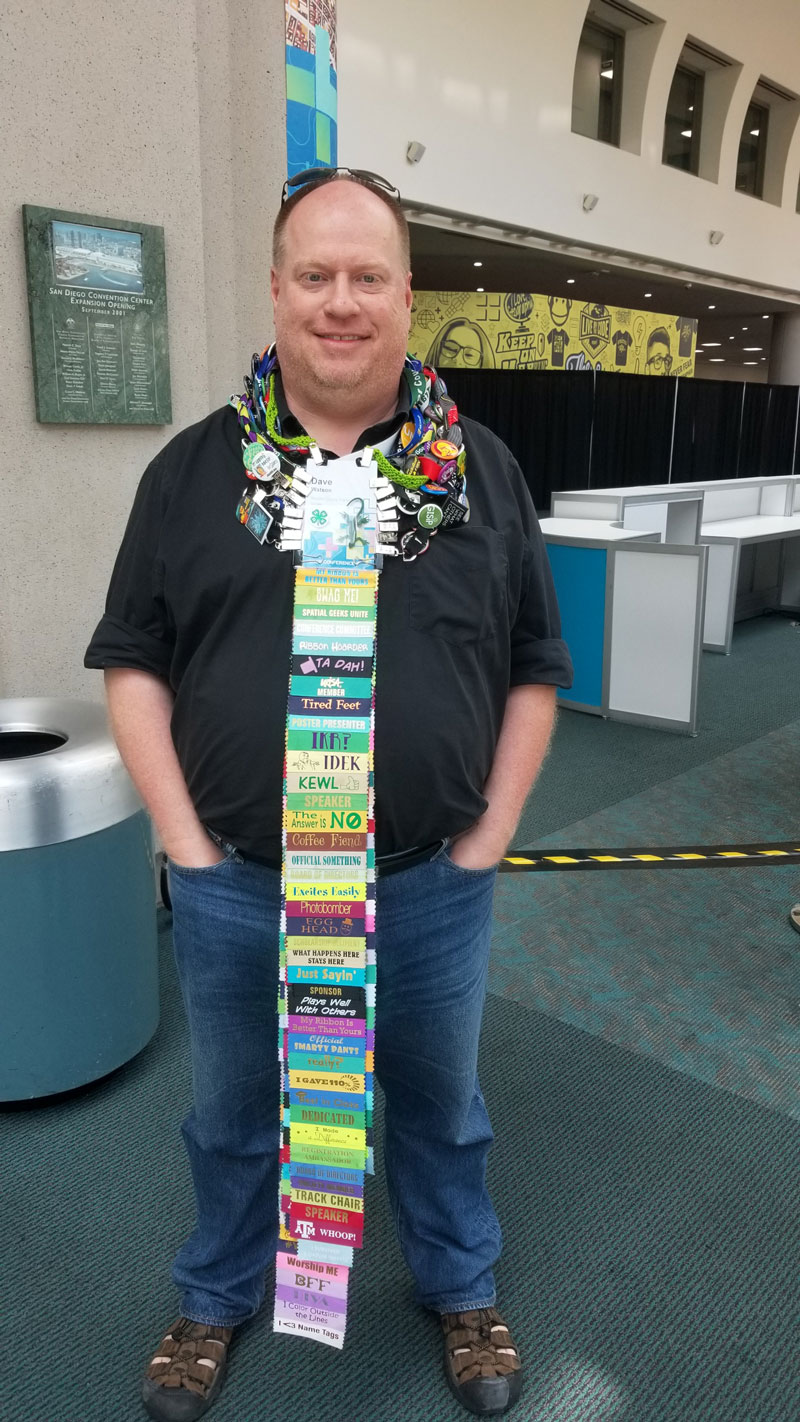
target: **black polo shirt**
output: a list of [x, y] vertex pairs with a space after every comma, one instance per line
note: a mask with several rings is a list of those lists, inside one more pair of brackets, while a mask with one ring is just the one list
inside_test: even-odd
[[[227, 405], [173, 438], [151, 463], [142, 478], [111, 579], [106, 608], [84, 658], [89, 668], [133, 667], [167, 680], [175, 695], [171, 734], [199, 818], [251, 855], [280, 860], [282, 783], [294, 582], [292, 557], [256, 541], [234, 516], [245, 480], [237, 413]], [[432, 538], [428, 552], [411, 563], [385, 558], [378, 598], [375, 768], [377, 853], [393, 854], [467, 829], [487, 807], [482, 791], [491, 767], [509, 688], [533, 682], [569, 687], [572, 675], [542, 535], [520, 469], [505, 446], [488, 429], [463, 417], [470, 522]], [[363, 433], [357, 448], [387, 436], [398, 424], [402, 410], [392, 420]], [[283, 430], [294, 433], [293, 416], [282, 409]]]

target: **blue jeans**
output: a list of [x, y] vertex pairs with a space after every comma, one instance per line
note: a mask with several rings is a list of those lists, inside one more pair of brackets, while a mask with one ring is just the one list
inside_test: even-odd
[[[440, 1313], [491, 1306], [496, 1298], [492, 1268], [501, 1250], [500, 1230], [485, 1184], [486, 1161], [493, 1136], [476, 1076], [478, 1043], [487, 978], [495, 871], [460, 869], [443, 853], [431, 861], [377, 881], [377, 990], [375, 1071], [385, 1095], [385, 1158], [388, 1189], [401, 1248], [414, 1279], [419, 1303]], [[170, 865], [175, 952], [191, 1037], [194, 1104], [182, 1127], [194, 1181], [197, 1224], [175, 1260], [172, 1277], [183, 1292], [182, 1313], [198, 1321], [226, 1327], [242, 1322], [259, 1310], [277, 1241], [279, 1104], [277, 1000], [280, 876], [273, 870], [230, 856], [218, 865], [195, 870]]]

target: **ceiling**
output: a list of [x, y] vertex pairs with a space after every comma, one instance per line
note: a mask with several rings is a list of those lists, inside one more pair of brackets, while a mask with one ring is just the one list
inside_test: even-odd
[[[707, 277], [700, 283], [688, 282], [684, 275], [673, 278], [640, 273], [633, 267], [605, 266], [594, 256], [585, 258], [494, 241], [483, 235], [472, 235], [410, 220], [413, 284], [417, 290], [449, 290], [526, 291], [637, 309], [698, 317], [698, 348], [697, 373], [712, 378], [737, 370], [737, 378], [762, 378], [768, 365], [774, 314], [798, 310], [792, 303], [710, 284]], [[746, 346], [762, 348], [756, 351], [745, 351]]]

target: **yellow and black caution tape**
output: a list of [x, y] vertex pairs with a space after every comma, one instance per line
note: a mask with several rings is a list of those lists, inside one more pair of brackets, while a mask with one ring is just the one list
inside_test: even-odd
[[715, 868], [729, 866], [777, 865], [800, 862], [800, 839], [790, 841], [755, 845], [735, 845], [678, 847], [547, 850], [510, 850], [500, 863], [500, 872], [561, 871], [666, 867], [677, 868]]

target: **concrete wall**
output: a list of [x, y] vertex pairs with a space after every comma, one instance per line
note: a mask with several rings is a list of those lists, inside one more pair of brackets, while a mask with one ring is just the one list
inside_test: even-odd
[[[245, 6], [238, 0], [176, 0], [167, 6], [148, 0], [126, 7], [103, 0], [23, 1], [4, 19], [0, 50], [3, 81], [0, 105], [0, 335], [3, 352], [3, 419], [0, 425], [0, 696], [55, 695], [98, 698], [102, 678], [81, 668], [84, 647], [102, 610], [109, 574], [140, 473], [171, 434], [224, 402], [272, 331], [268, 296], [269, 234], [285, 165], [284, 0]], [[24, 202], [162, 225], [165, 231], [174, 425], [161, 428], [39, 425], [35, 418], [20, 207]]]
[[[572, 88], [578, 42], [588, 0], [502, 0], [440, 0], [433, 13], [425, 0], [405, 0], [401, 25], [393, 0], [339, 0], [340, 60], [340, 162], [384, 172], [408, 199], [541, 230], [559, 239], [582, 242], [758, 284], [800, 291], [800, 217], [794, 212], [800, 169], [800, 131], [795, 104], [786, 122], [772, 124], [784, 171], [769, 174], [771, 197], [779, 188], [782, 207], [735, 192], [736, 159], [743, 119], [755, 85], [761, 76], [800, 95], [800, 6], [796, 0], [761, 0], [757, 11], [722, 0], [654, 0], [643, 7], [658, 23], [630, 33], [627, 45], [620, 149], [571, 133]], [[662, 165], [664, 111], [675, 66], [688, 35], [735, 61], [707, 84], [701, 179]], [[410, 138], [428, 146], [421, 164], [411, 167], [404, 157]], [[600, 197], [594, 212], [584, 213], [580, 202], [587, 191]], [[708, 244], [712, 228], [726, 234], [718, 248]]]

